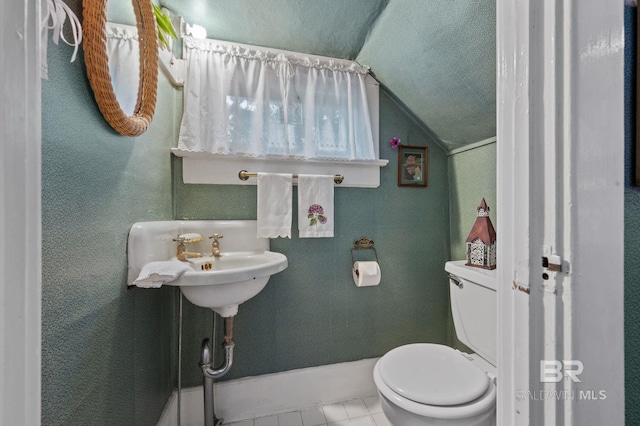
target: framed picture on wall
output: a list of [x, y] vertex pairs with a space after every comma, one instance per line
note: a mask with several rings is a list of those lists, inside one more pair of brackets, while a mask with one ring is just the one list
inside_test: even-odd
[[427, 147], [419, 147], [398, 145], [398, 186], [426, 187], [428, 183], [428, 151]]

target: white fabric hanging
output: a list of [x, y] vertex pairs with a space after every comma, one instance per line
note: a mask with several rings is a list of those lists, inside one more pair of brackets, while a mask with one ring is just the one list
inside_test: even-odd
[[188, 38], [184, 42], [187, 64], [187, 76], [184, 89], [184, 110], [178, 148], [186, 151], [222, 154], [259, 158], [281, 158], [339, 160], [371, 160], [376, 159], [365, 85], [368, 68], [351, 61], [327, 60], [275, 53], [264, 50], [221, 44], [213, 40], [199, 40]]
[[106, 27], [107, 43], [107, 53], [109, 60], [109, 70], [114, 91], [117, 99], [123, 111], [130, 116], [133, 114], [136, 105], [138, 92], [140, 75], [139, 70], [140, 55], [138, 33], [137, 27], [112, 23], [108, 22]]
[[[82, 27], [78, 18], [68, 6], [61, 0], [41, 0], [43, 7], [46, 11], [41, 27], [41, 78], [48, 79], [47, 45], [48, 45], [48, 31], [52, 29], [52, 40], [56, 46], [61, 38], [67, 45], [74, 47], [74, 50], [70, 62], [75, 61], [76, 56], [79, 46], [82, 41]], [[64, 24], [68, 16], [73, 38], [73, 42], [68, 41], [65, 37], [64, 32]]]

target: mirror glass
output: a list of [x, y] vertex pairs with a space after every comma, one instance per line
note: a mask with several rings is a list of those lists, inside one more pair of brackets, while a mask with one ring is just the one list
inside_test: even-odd
[[129, 26], [110, 22], [107, 22], [106, 28], [107, 40], [107, 55], [109, 63], [109, 73], [117, 100], [125, 115], [133, 115], [137, 99], [137, 95], [139, 84], [139, 46], [137, 28], [133, 26]]
[[135, 108], [139, 82], [139, 44], [135, 13], [130, 0], [109, 0], [107, 4], [107, 23], [106, 28], [107, 54], [109, 62], [109, 72], [116, 97], [125, 115], [133, 115]]

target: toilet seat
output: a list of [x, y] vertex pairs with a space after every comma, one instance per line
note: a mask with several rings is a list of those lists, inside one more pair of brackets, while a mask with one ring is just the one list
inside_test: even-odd
[[490, 380], [486, 373], [475, 366], [459, 352], [450, 347], [437, 344], [411, 344], [396, 348], [387, 353], [380, 361], [380, 374], [386, 385], [399, 395], [412, 401], [423, 404], [442, 406], [450, 406], [464, 404], [478, 398], [484, 394], [489, 386]]
[[[494, 407], [496, 400], [496, 386], [483, 371], [468, 361], [462, 354], [444, 345], [424, 344], [413, 344], [399, 347], [384, 355], [376, 364], [374, 370], [374, 380], [379, 391], [383, 396], [394, 404], [408, 411], [420, 416], [443, 419], [460, 419], [474, 416]], [[472, 366], [473, 370], [467, 370], [465, 364], [464, 371], [473, 371], [474, 377], [478, 372], [486, 377], [486, 388], [475, 398], [470, 400], [465, 397], [458, 397], [457, 400], [467, 399], [467, 401], [453, 405], [446, 405], [430, 404], [418, 402], [411, 398], [419, 398], [420, 392], [414, 393], [415, 389], [404, 387], [394, 382], [390, 375], [392, 371], [388, 364], [392, 364], [387, 356], [397, 349], [400, 354], [410, 354], [416, 349], [423, 352], [433, 350], [433, 353], [442, 355], [446, 353], [454, 359], [456, 364], [460, 357]], [[423, 357], [421, 362], [430, 362], [437, 367], [441, 361], [445, 364], [449, 361], [437, 360], [438, 356], [436, 354], [427, 361]], [[422, 397], [438, 399], [432, 395], [438, 392], [438, 387], [432, 386], [434, 393], [430, 390], [423, 393]], [[416, 387], [430, 388], [421, 379], [411, 381], [418, 384]], [[411, 354], [406, 356], [411, 362], [418, 363], [417, 359], [413, 362]], [[478, 392], [477, 382], [473, 394]], [[450, 395], [448, 401], [453, 401]], [[393, 389], [387, 382], [392, 383]], [[472, 394], [462, 391], [467, 395]], [[401, 361], [406, 358], [400, 357]], [[399, 392], [405, 393], [406, 397]]]

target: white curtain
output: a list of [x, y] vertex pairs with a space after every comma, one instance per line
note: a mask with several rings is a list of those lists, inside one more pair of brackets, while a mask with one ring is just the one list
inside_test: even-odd
[[338, 160], [376, 160], [365, 85], [368, 68], [351, 61], [314, 59], [236, 46], [223, 45], [211, 40], [199, 40], [187, 38], [184, 43], [187, 63], [187, 76], [184, 89], [184, 110], [178, 148], [188, 151], [262, 158], [284, 158]]
[[111, 23], [107, 23], [107, 53], [109, 60], [109, 70], [113, 88], [122, 110], [128, 115], [132, 115], [136, 106], [139, 84], [139, 44], [137, 28], [132, 26]]

